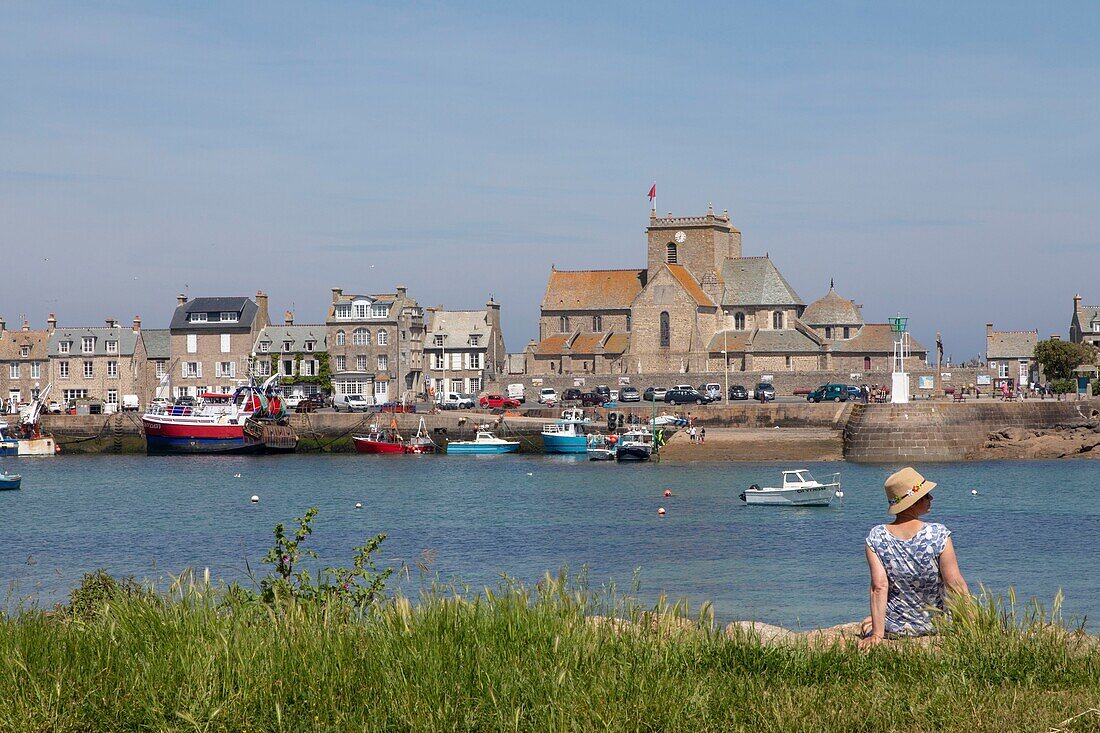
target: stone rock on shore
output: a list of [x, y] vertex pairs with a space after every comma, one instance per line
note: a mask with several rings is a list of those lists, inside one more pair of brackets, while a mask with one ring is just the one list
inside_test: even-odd
[[1019, 458], [1038, 459], [1068, 458], [1073, 457], [1100, 458], [1100, 423], [1089, 421], [1082, 421], [1070, 424], [1061, 425], [1049, 430], [1031, 430], [1020, 428], [1006, 428], [989, 434], [983, 446], [973, 451], [969, 458], [988, 459]]

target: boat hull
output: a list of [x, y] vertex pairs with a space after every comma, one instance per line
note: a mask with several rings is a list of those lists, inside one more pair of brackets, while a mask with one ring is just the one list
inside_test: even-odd
[[20, 488], [21, 482], [21, 476], [18, 475], [10, 476], [5, 475], [0, 477], [0, 490], [15, 490]]
[[407, 446], [403, 443], [377, 441], [357, 436], [353, 436], [353, 442], [358, 453], [367, 454], [404, 454], [409, 452]]
[[591, 448], [586, 450], [589, 460], [594, 461], [611, 461], [615, 460], [616, 456], [614, 449], [604, 448]]
[[583, 435], [564, 435], [550, 434], [542, 433], [545, 453], [564, 454], [582, 454], [587, 452], [587, 438]]
[[17, 456], [19, 453], [19, 446], [18, 441], [12, 440], [0, 441], [0, 456]]
[[788, 489], [768, 490], [747, 490], [740, 496], [747, 505], [825, 507], [829, 506], [833, 497], [833, 490], [830, 486], [823, 488]]
[[454, 454], [465, 455], [474, 454], [498, 454], [513, 453], [518, 451], [519, 445], [518, 441], [499, 444], [450, 443], [447, 446], [447, 454]]
[[642, 445], [625, 445], [619, 446], [616, 450], [615, 457], [618, 462], [634, 462], [649, 461], [651, 456], [651, 447]]
[[263, 442], [254, 440], [246, 435], [242, 425], [234, 424], [200, 424], [163, 421], [143, 418], [143, 422], [148, 454], [153, 455], [188, 454], [253, 454], [263, 452], [265, 446]]
[[53, 456], [57, 454], [57, 444], [51, 435], [38, 438], [24, 439], [7, 439], [0, 442], [0, 456], [33, 456], [40, 457]]

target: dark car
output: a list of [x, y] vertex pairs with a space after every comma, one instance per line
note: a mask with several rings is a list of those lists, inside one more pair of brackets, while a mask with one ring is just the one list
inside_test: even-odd
[[603, 397], [605, 401], [610, 401], [611, 395], [610, 388], [606, 385], [600, 385], [595, 388], [595, 392]]
[[562, 401], [576, 400], [580, 400], [582, 396], [581, 390], [576, 388], [571, 388], [564, 390], [561, 397]]
[[603, 404], [608, 401], [608, 398], [596, 392], [586, 392], [581, 395], [580, 399], [582, 406], [588, 407], [589, 406], [598, 406]]
[[838, 402], [847, 401], [849, 397], [847, 386], [843, 384], [827, 384], [819, 387], [811, 392], [807, 395], [807, 401], [812, 402], [818, 402], [829, 401]]
[[641, 400], [641, 395], [636, 387], [626, 386], [619, 389], [619, 400], [623, 402], [637, 402]]
[[860, 386], [850, 385], [846, 385], [849, 400], [862, 401], [863, 395]]
[[759, 383], [755, 389], [755, 398], [762, 401], [774, 401], [776, 396], [775, 390], [773, 385], [769, 383]]
[[300, 400], [294, 409], [295, 413], [311, 413], [317, 411], [317, 405], [312, 398], [307, 396]]
[[743, 385], [732, 385], [729, 390], [729, 400], [747, 400], [749, 396], [748, 391]]
[[176, 405], [194, 407], [196, 403], [195, 398], [191, 396], [185, 395], [177, 398], [175, 402]]
[[652, 402], [663, 401], [667, 390], [665, 388], [655, 387], [648, 387], [643, 394], [643, 399]]
[[685, 389], [681, 388], [677, 389], [675, 388], [667, 391], [664, 397], [664, 402], [672, 404], [686, 404], [693, 403], [701, 405], [714, 401], [694, 388]]

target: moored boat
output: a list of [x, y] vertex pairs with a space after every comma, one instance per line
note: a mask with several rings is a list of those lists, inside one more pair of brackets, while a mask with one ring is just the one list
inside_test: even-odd
[[603, 435], [598, 433], [587, 436], [588, 441], [586, 450], [589, 460], [594, 461], [611, 461], [615, 459], [615, 443], [618, 437], [614, 435]]
[[352, 439], [357, 452], [368, 454], [405, 454], [407, 447], [405, 439], [393, 428], [378, 430], [376, 428], [365, 435], [353, 435]]
[[616, 444], [615, 451], [615, 457], [618, 462], [631, 461], [650, 461], [653, 449], [653, 434], [647, 429], [634, 429], [622, 434]]
[[561, 418], [552, 423], [544, 425], [541, 432], [545, 453], [566, 454], [582, 454], [586, 452], [588, 446], [585, 426], [592, 422], [585, 418], [582, 411], [574, 409], [564, 410]]
[[48, 383], [44, 390], [36, 394], [30, 403], [22, 406], [18, 413], [18, 425], [12, 429], [7, 422], [0, 422], [0, 456], [53, 456], [61, 452], [53, 436], [42, 433], [40, 421], [45, 400], [53, 385]]
[[783, 471], [782, 487], [761, 487], [755, 484], [740, 494], [739, 498], [747, 504], [794, 506], [829, 506], [834, 495], [840, 492], [840, 474], [836, 473], [827, 478], [827, 483], [822, 483], [817, 480], [805, 469]]
[[6, 474], [0, 474], [0, 490], [12, 490], [19, 489], [21, 485], [21, 475], [15, 474], [10, 475], [5, 473]]
[[448, 454], [497, 454], [510, 453], [518, 451], [519, 441], [508, 441], [497, 437], [488, 430], [478, 430], [474, 440], [448, 442], [446, 449]]

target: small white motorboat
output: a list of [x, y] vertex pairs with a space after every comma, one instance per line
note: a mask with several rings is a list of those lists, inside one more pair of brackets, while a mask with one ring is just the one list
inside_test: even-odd
[[654, 439], [652, 433], [645, 429], [633, 429], [621, 435], [615, 446], [615, 457], [618, 462], [629, 461], [649, 461], [653, 450]]
[[740, 494], [739, 498], [747, 504], [802, 506], [829, 506], [833, 497], [841, 492], [840, 473], [835, 473], [828, 477], [826, 483], [819, 482], [805, 469], [783, 471], [782, 488], [762, 487], [755, 484]]
[[499, 454], [516, 452], [519, 448], [519, 441], [508, 441], [497, 437], [487, 430], [478, 430], [474, 440], [458, 441], [452, 441], [447, 444], [446, 449], [447, 454]]
[[587, 447], [586, 452], [590, 461], [612, 461], [616, 457], [614, 436], [606, 436], [598, 433], [587, 436]]

